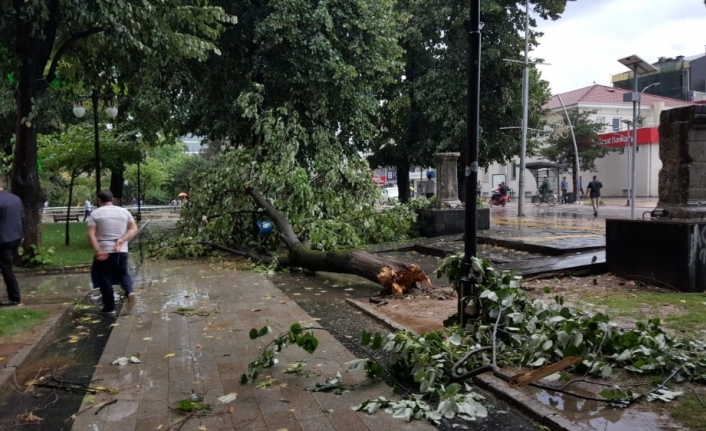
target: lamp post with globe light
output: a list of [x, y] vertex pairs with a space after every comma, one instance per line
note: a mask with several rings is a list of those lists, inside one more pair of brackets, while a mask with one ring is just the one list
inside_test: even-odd
[[[83, 118], [85, 114], [85, 109], [82, 105], [81, 99], [86, 99], [90, 98], [92, 102], [92, 106], [94, 123], [94, 136], [95, 158], [96, 191], [96, 197], [101, 190], [100, 175], [100, 147], [99, 136], [98, 113], [99, 96], [97, 88], [93, 88], [91, 95], [79, 96], [73, 110], [74, 115], [78, 118]], [[112, 119], [117, 118], [118, 110], [112, 102], [108, 102], [105, 111], [107, 116]]]

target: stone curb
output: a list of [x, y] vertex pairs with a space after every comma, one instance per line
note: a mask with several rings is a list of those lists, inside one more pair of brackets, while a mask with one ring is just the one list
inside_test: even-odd
[[539, 424], [544, 426], [553, 431], [585, 431], [586, 429], [578, 424], [569, 420], [562, 416], [555, 410], [544, 405], [532, 399], [522, 392], [510, 387], [504, 382], [490, 375], [486, 374], [473, 377], [473, 381], [477, 386], [490, 392], [502, 400], [516, 408]]
[[[506, 383], [499, 380], [490, 375], [481, 375], [473, 378], [474, 383], [479, 387], [493, 394], [510, 405], [518, 409], [525, 415], [539, 424], [548, 428], [552, 431], [585, 431], [586, 429], [578, 424], [567, 419], [562, 416], [554, 410], [532, 399], [525, 394], [508, 386]], [[346, 302], [357, 308], [395, 330], [406, 330], [417, 335], [417, 333], [390, 319], [378, 312], [374, 307], [354, 299], [347, 298]]]
[[0, 388], [5, 388], [8, 383], [13, 377], [16, 371], [37, 358], [42, 353], [53, 337], [62, 323], [68, 320], [72, 309], [71, 305], [62, 306], [63, 310], [50, 316], [37, 333], [33, 342], [24, 346], [8, 360], [0, 370]]
[[412, 330], [407, 328], [392, 320], [379, 313], [371, 306], [355, 299], [350, 298], [346, 298], [346, 302], [350, 304], [359, 309], [368, 315], [380, 321], [391, 328], [396, 331], [405, 330], [414, 334], [415, 335], [420, 335]]

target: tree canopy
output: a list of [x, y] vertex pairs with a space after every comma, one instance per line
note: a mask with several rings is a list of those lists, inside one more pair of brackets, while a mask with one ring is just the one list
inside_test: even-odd
[[[468, 2], [456, 0], [435, 0], [431, 2], [418, 0], [407, 0], [398, 2], [398, 9], [409, 16], [398, 43], [405, 51], [405, 68], [386, 89], [382, 101], [383, 106], [375, 154], [372, 162], [375, 166], [398, 165], [398, 183], [401, 195], [408, 192], [408, 184], [400, 183], [400, 178], [404, 179], [411, 165], [430, 166], [433, 153], [448, 151], [464, 151], [466, 140], [467, 73], [468, 43], [465, 25], [468, 15]], [[480, 136], [479, 156], [481, 165], [487, 166], [495, 162], [503, 163], [520, 152], [518, 137], [499, 128], [521, 125], [522, 107], [521, 101], [522, 65], [505, 61], [519, 58], [524, 49], [524, 6], [514, 1], [496, 0], [481, 2], [482, 38]], [[536, 70], [531, 70], [529, 127], [540, 128], [543, 111], [542, 106], [549, 98], [548, 82], [543, 81]], [[542, 19], [558, 19], [568, 0], [539, 0], [533, 2], [533, 12]], [[530, 48], [535, 47], [541, 34], [536, 31], [536, 19], [530, 18]], [[529, 142], [531, 148], [537, 142]]]
[[[14, 91], [16, 104], [15, 115], [16, 126], [12, 176], [12, 190], [22, 199], [27, 217], [25, 227], [25, 250], [30, 251], [41, 241], [40, 210], [44, 200], [37, 169], [37, 130], [46, 119], [43, 98], [48, 89], [61, 86], [62, 80], [71, 80], [75, 84], [80, 81], [87, 87], [101, 87], [114, 81], [135, 60], [148, 57], [155, 63], [165, 66], [185, 58], [205, 59], [208, 51], [219, 52], [213, 42], [224, 29], [224, 24], [235, 23], [235, 17], [227, 14], [220, 7], [208, 6], [197, 0], [97, 0], [89, 2], [70, 2], [58, 0], [15, 0], [2, 3], [0, 11], [0, 50], [3, 55], [0, 74], [5, 79], [1, 85]], [[100, 59], [111, 60], [104, 64]]]
[[[590, 117], [596, 111], [580, 111], [574, 109], [568, 111], [576, 140], [579, 155], [580, 171], [596, 171], [595, 160], [601, 158], [615, 149], [604, 145], [598, 136], [605, 125], [593, 121]], [[546, 143], [539, 151], [540, 155], [548, 160], [559, 163], [564, 163], [575, 167], [575, 152], [571, 133], [567, 119], [563, 115], [550, 123], [553, 131]]]

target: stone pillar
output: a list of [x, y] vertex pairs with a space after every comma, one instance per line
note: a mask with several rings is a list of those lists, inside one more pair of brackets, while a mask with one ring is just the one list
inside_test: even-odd
[[457, 161], [460, 155], [460, 152], [452, 152], [448, 153], [439, 153], [435, 154], [436, 179], [436, 208], [458, 208], [463, 205], [458, 198], [458, 188]]
[[664, 211], [673, 218], [682, 219], [692, 219], [706, 217], [706, 106], [689, 106], [662, 112], [659, 125], [660, 145], [659, 153], [663, 166], [659, 174], [659, 201], [656, 212]]

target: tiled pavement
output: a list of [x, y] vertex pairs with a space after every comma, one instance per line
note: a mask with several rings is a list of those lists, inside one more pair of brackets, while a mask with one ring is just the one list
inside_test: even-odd
[[[138, 300], [132, 309], [123, 308], [92, 379], [103, 379], [93, 384], [118, 390], [118, 395], [98, 394], [95, 403], [118, 398], [117, 403], [107, 406], [96, 415], [93, 408], [78, 416], [72, 429], [84, 431], [166, 430], [186, 416], [174, 410], [177, 401], [189, 397], [192, 391], [204, 395], [204, 401], [214, 407], [210, 416], [192, 418], [182, 426], [181, 430], [282, 430], [295, 431], [420, 430], [435, 429], [422, 421], [406, 423], [381, 412], [375, 415], [353, 412], [350, 407], [370, 398], [392, 395], [390, 389], [382, 383], [364, 383], [365, 378], [361, 371], [347, 371], [345, 364], [355, 357], [325, 331], [315, 331], [320, 343], [313, 356], [296, 347], [289, 347], [278, 355], [280, 362], [259, 379], [266, 381], [272, 379], [270, 388], [260, 388], [256, 384], [240, 385], [239, 376], [272, 335], [256, 340], [249, 340], [248, 332], [253, 327], [271, 326], [275, 334], [286, 331], [292, 323], [317, 326], [315, 321], [263, 276], [232, 269], [226, 270], [203, 263], [158, 263], [143, 267], [139, 276]], [[334, 376], [339, 370], [347, 385], [361, 385], [344, 395], [307, 392], [305, 387]], [[283, 373], [287, 364], [301, 359], [309, 361], [306, 368], [319, 374], [306, 378]], [[142, 363], [119, 366], [110, 364], [115, 358], [138, 354]], [[219, 403], [218, 396], [237, 392], [237, 400], [227, 404]], [[179, 307], [195, 309], [187, 316], [177, 313]], [[89, 406], [88, 398], [82, 408]]]

